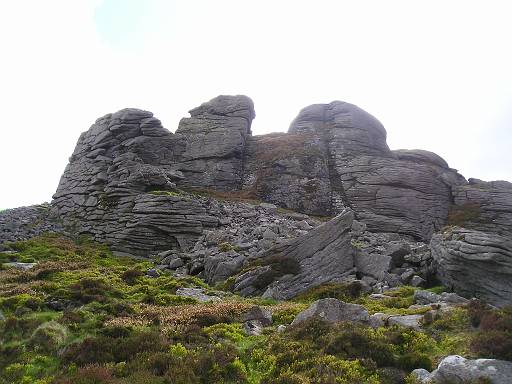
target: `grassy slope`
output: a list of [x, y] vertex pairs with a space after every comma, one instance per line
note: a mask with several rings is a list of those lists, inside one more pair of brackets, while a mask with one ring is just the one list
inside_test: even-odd
[[[351, 287], [336, 285], [323, 286], [305, 294], [293, 301], [280, 303], [261, 299], [245, 299], [229, 293], [221, 303], [203, 304], [175, 295], [177, 287], [197, 287], [212, 289], [197, 278], [178, 279], [166, 274], [153, 279], [144, 274], [151, 262], [114, 257], [106, 247], [84, 240], [74, 241], [57, 236], [47, 236], [11, 245], [18, 253], [15, 260], [39, 263], [27, 272], [4, 267], [0, 272], [0, 308], [6, 319], [0, 322], [0, 383], [180, 383], [400, 383], [411, 369], [422, 367], [430, 369], [446, 354], [478, 356], [489, 340], [480, 340], [479, 348], [470, 349], [471, 340], [481, 334], [470, 326], [485, 310], [458, 309], [428, 326], [424, 332], [395, 328], [372, 328], [346, 325], [330, 326], [317, 320], [279, 333], [276, 325], [290, 323], [294, 316], [311, 302], [321, 297], [335, 297], [365, 305], [370, 312], [413, 313], [418, 311], [406, 309], [412, 304], [413, 288], [405, 287], [393, 292], [393, 299], [377, 301], [361, 296]], [[262, 336], [245, 336], [239, 316], [254, 304], [266, 306], [273, 312], [274, 326], [267, 328]], [[512, 327], [500, 316], [493, 324], [501, 324], [500, 332], [510, 340]], [[13, 255], [0, 253], [0, 263], [13, 260]], [[503, 346], [505, 354], [510, 345]]]

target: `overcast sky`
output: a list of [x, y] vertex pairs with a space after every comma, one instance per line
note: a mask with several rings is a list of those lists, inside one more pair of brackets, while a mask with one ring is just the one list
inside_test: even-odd
[[0, 162], [1, 178], [0, 209], [49, 201], [81, 132], [87, 130], [96, 118], [125, 107], [136, 107], [152, 111], [170, 131], [175, 131], [181, 117], [188, 116], [188, 110], [220, 94], [246, 94], [254, 100], [256, 112], [252, 133], [259, 134], [286, 130], [301, 108], [311, 104], [341, 100], [354, 103], [377, 117], [386, 126], [390, 148], [420, 148], [437, 152], [466, 177], [512, 180], [512, 24], [510, 20], [512, 5], [509, 1], [393, 1], [203, 0], [82, 0], [43, 1], [0, 0], [0, 34], [2, 54], [0, 61]]

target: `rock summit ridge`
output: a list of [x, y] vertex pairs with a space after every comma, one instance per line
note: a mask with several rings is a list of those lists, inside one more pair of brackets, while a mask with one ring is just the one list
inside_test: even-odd
[[[190, 110], [190, 117], [182, 118], [175, 133], [168, 131], [151, 112], [130, 108], [102, 116], [80, 137], [55, 193], [51, 211], [64, 227], [106, 243], [117, 253], [147, 257], [168, 252], [169, 264], [188, 273], [203, 273], [208, 281], [215, 282], [237, 274], [254, 258], [271, 259], [277, 254], [288, 255], [298, 270], [293, 274], [269, 272], [270, 264], [250, 271], [245, 277], [239, 276], [234, 287], [244, 294], [266, 294], [272, 297], [292, 298], [308, 287], [349, 277], [366, 278], [366, 282], [391, 286], [406, 282], [420, 284], [435, 274], [445, 284], [466, 295], [477, 294], [501, 306], [510, 301], [512, 202], [512, 184], [505, 182], [484, 182], [474, 178], [468, 181], [436, 154], [425, 150], [390, 150], [386, 142], [386, 130], [376, 118], [355, 105], [339, 101], [308, 106], [300, 111], [286, 132], [252, 136], [251, 125], [255, 116], [254, 105], [250, 97], [221, 95]], [[323, 226], [310, 215], [334, 218]], [[491, 285], [483, 281], [492, 274], [500, 275]], [[260, 275], [273, 277], [262, 285]], [[329, 253], [329, 244], [340, 245]], [[316, 242], [319, 247], [307, 252]], [[485, 268], [477, 267], [485, 260]]]

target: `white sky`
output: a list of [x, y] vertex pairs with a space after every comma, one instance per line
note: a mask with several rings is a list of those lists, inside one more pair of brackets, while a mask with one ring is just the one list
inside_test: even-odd
[[229, 0], [103, 0], [32, 0], [0, 0], [0, 100], [1, 116], [0, 139], [0, 209], [50, 201], [80, 133], [88, 129], [96, 118], [125, 107], [134, 107], [151, 110], [171, 132], [176, 130], [180, 118], [188, 115], [187, 111], [220, 94], [246, 94], [255, 101], [256, 118], [253, 124], [254, 135], [285, 130], [300, 109], [310, 104], [340, 100], [354, 103], [377, 117], [386, 126], [390, 148], [419, 148], [435, 151], [467, 177], [512, 180], [511, 152], [512, 148], [512, 3], [508, 1], [415, 1]]

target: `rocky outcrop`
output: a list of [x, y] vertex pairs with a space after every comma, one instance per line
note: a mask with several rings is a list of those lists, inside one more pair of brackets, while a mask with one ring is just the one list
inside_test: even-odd
[[495, 233], [507, 237], [512, 237], [512, 183], [504, 181], [485, 182], [477, 179], [469, 179], [469, 184], [454, 187], [453, 192], [455, 205], [452, 210], [450, 219], [453, 223], [464, 227], [481, 231]]
[[332, 205], [336, 211], [341, 206], [349, 206], [355, 211], [357, 218], [365, 222], [371, 231], [409, 234], [421, 239], [429, 239], [434, 231], [440, 229], [446, 220], [451, 200], [451, 186], [465, 183], [464, 178], [448, 167], [445, 161], [435, 154], [425, 151], [390, 151], [386, 143], [386, 130], [374, 117], [352, 104], [341, 102], [333, 102], [329, 104], [318, 104], [303, 109], [290, 127], [289, 133], [312, 135], [323, 144], [330, 178], [332, 195]]
[[438, 276], [442, 283], [461, 295], [467, 297], [476, 297], [486, 300], [495, 305], [501, 306], [512, 304], [512, 240], [496, 234], [482, 232], [464, 228], [455, 227], [447, 230], [443, 233], [434, 235], [431, 241], [432, 254], [437, 266]]
[[512, 362], [492, 359], [483, 359], [471, 360], [455, 355], [451, 355], [444, 358], [439, 364], [438, 368], [430, 373], [424, 369], [417, 369], [412, 372], [421, 384], [461, 384], [482, 382], [494, 384], [509, 384], [512, 377]]
[[[64, 231], [59, 219], [50, 214], [50, 206], [47, 202], [43, 204], [4, 210], [0, 212], [0, 244], [22, 240], [26, 240], [36, 236], [51, 232], [59, 233]], [[0, 245], [0, 251], [3, 249]]]
[[[339, 101], [305, 107], [292, 123], [287, 133], [252, 136], [251, 124], [255, 115], [252, 101], [247, 96], [219, 96], [190, 111], [190, 117], [182, 119], [175, 134], [168, 132], [150, 112], [133, 109], [125, 109], [98, 119], [89, 130], [81, 135], [60, 182], [52, 204], [52, 211], [68, 228], [107, 243], [118, 253], [145, 256], [160, 254], [160, 268], [202, 276], [210, 283], [216, 283], [246, 270], [235, 282], [235, 289], [245, 295], [262, 294], [276, 298], [289, 298], [315, 285], [342, 280], [350, 275], [382, 290], [405, 283], [416, 285], [428, 284], [434, 272], [430, 251], [425, 243], [448, 223], [467, 227], [465, 239], [487, 239], [467, 246], [469, 240], [436, 238], [432, 242], [438, 259], [440, 279], [464, 295], [476, 293], [499, 304], [509, 291], [505, 283], [509, 272], [507, 240], [512, 226], [511, 184], [504, 182], [487, 183], [471, 179], [469, 184], [438, 155], [424, 150], [390, 150], [386, 143], [386, 130], [376, 118], [354, 105]], [[290, 221], [275, 213], [279, 207], [307, 214], [338, 217], [318, 228], [311, 218], [297, 214]], [[258, 209], [228, 206], [211, 197], [257, 200]], [[482, 277], [497, 270], [498, 278], [475, 288], [473, 280], [465, 283], [462, 276]], [[349, 225], [354, 217], [365, 229], [357, 233]], [[477, 272], [470, 269], [484, 259], [489, 261]], [[488, 293], [495, 289], [501, 290], [497, 298]]]
[[245, 96], [220, 96], [190, 111], [191, 117], [182, 119], [176, 133], [185, 137], [185, 148], [181, 154], [179, 168], [185, 176], [180, 185], [189, 187], [208, 188], [231, 191], [240, 189], [243, 169], [243, 159], [247, 140], [251, 133], [251, 124], [255, 114], [252, 100]]
[[352, 229], [352, 244], [355, 249], [355, 264], [358, 276], [364, 281], [373, 286], [377, 281], [382, 290], [404, 284], [413, 285], [415, 279], [419, 278], [426, 282], [433, 281], [434, 272], [430, 250], [427, 244], [416, 240], [411, 236], [394, 233], [373, 233], [366, 230], [360, 231]]
[[[55, 213], [63, 219], [65, 224], [80, 233], [90, 234], [97, 240], [106, 242], [119, 252], [143, 256], [148, 256], [150, 252], [170, 248], [186, 249], [195, 243], [204, 226], [217, 226], [218, 218], [208, 215], [206, 206], [197, 201], [172, 192], [164, 193], [174, 189], [177, 181], [184, 177], [176, 163], [183, 151], [184, 138], [173, 134], [163, 128], [158, 120], [149, 112], [132, 109], [127, 109], [100, 118], [89, 130], [81, 135], [60, 182], [52, 204]], [[162, 191], [158, 195], [153, 191]]]
[[[242, 192], [247, 195], [267, 201], [282, 207], [305, 213], [319, 215], [332, 215], [340, 211], [333, 206], [331, 181], [329, 177], [326, 152], [323, 144], [314, 135], [308, 134], [279, 133], [253, 137], [248, 140], [244, 165], [244, 177], [242, 187]], [[343, 205], [337, 207], [342, 209]]]
[[313, 318], [320, 319], [330, 323], [350, 322], [367, 324], [370, 320], [368, 312], [363, 306], [344, 302], [334, 298], [326, 298], [318, 300], [313, 303], [305, 310], [299, 313], [292, 322], [291, 325], [296, 325]]
[[262, 294], [266, 297], [277, 299], [289, 299], [315, 286], [327, 283], [344, 281], [350, 274], [355, 273], [350, 231], [353, 219], [353, 212], [349, 208], [333, 219], [317, 227], [306, 234], [274, 246], [268, 250], [255, 256], [258, 266], [239, 276], [235, 281], [234, 289], [244, 295], [251, 295]]
[[[301, 111], [290, 127], [289, 133], [252, 137], [251, 122], [255, 115], [252, 101], [247, 96], [220, 96], [190, 111], [190, 117], [182, 119], [175, 134], [166, 130], [150, 112], [133, 109], [125, 109], [98, 119], [90, 129], [82, 134], [63, 175], [53, 201], [54, 212], [64, 219], [65, 224], [110, 244], [118, 251], [142, 256], [174, 247], [181, 251], [187, 251], [202, 234], [204, 228], [217, 226], [219, 219], [207, 214], [207, 206], [182, 197], [176, 188], [225, 191], [235, 195], [263, 200], [283, 207], [310, 214], [334, 215], [350, 207], [358, 218], [367, 224], [370, 231], [403, 233], [425, 240], [445, 223], [451, 198], [451, 187], [465, 181], [437, 155], [424, 151], [390, 151], [386, 143], [386, 131], [375, 118], [352, 104], [340, 102], [310, 106]], [[162, 191], [172, 192], [165, 196]]]

